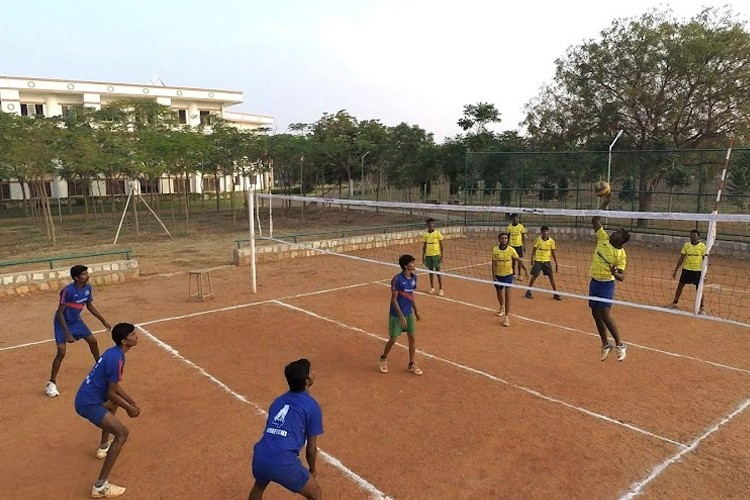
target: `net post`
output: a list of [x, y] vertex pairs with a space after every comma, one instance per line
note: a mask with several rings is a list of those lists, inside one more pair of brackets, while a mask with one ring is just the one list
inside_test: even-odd
[[705, 281], [707, 276], [708, 266], [711, 250], [714, 244], [716, 236], [716, 230], [717, 222], [715, 217], [718, 212], [714, 211], [713, 213], [714, 217], [709, 222], [706, 241], [706, 255], [702, 262], [701, 271], [701, 276], [696, 290], [696, 294], [693, 313], [697, 315], [700, 312]]
[[711, 218], [708, 225], [708, 232], [706, 240], [706, 255], [702, 262], [701, 271], [701, 277], [696, 292], [696, 298], [694, 306], [694, 313], [699, 314], [703, 296], [704, 285], [708, 268], [708, 262], [711, 250], [715, 242], [717, 231], [717, 216], [726, 179], [734, 140], [734, 135], [730, 135], [729, 141], [719, 185], [717, 191], [714, 208]]
[[250, 255], [251, 282], [252, 292], [257, 294], [257, 280], [256, 259], [254, 214], [255, 196], [255, 190], [253, 185], [250, 185], [248, 189], [248, 203], [249, 225]]

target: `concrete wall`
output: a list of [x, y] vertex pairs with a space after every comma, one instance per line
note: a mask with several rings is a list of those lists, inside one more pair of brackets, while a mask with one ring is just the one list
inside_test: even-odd
[[[24, 295], [46, 291], [58, 291], [71, 282], [70, 271], [70, 266], [64, 268], [60, 268], [18, 272], [5, 274], [0, 274], [0, 297], [5, 297], [17, 295]], [[85, 264], [89, 267], [90, 281], [94, 285], [117, 283], [133, 280], [139, 278], [138, 260], [123, 260], [113, 262], [90, 264]]]
[[[312, 241], [297, 243], [256, 246], [256, 262], [275, 262], [291, 258], [306, 257], [322, 254], [318, 249], [339, 253], [398, 245], [404, 245], [422, 241], [422, 236], [424, 229], [391, 233], [359, 236], [318, 241]], [[238, 266], [250, 265], [250, 251], [249, 246], [234, 250], [234, 264]], [[440, 230], [446, 240], [464, 236], [464, 228], [446, 228]]]
[[[256, 263], [277, 262], [281, 260], [321, 255], [319, 249], [339, 253], [397, 245], [403, 245], [421, 242], [424, 229], [400, 232], [307, 242], [256, 246]], [[679, 250], [683, 244], [689, 240], [685, 237], [631, 233], [631, 241], [635, 241], [648, 245], [661, 245]], [[712, 250], [712, 255], [723, 255], [738, 258], [747, 258], [750, 245], [737, 242], [717, 241]], [[500, 232], [497, 226], [475, 227], [466, 228], [462, 227], [441, 228], [440, 230], [446, 239], [464, 237], [471, 233], [490, 233], [494, 235]], [[594, 245], [593, 229], [585, 228], [562, 228], [556, 227], [550, 236], [564, 235], [568, 238], [590, 240], [593, 251]], [[249, 246], [234, 250], [234, 265], [239, 266], [250, 265], [250, 251]], [[527, 243], [533, 243], [533, 239]]]

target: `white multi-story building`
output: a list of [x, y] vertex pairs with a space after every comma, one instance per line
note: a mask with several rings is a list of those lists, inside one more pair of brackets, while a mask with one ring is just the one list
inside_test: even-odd
[[[230, 107], [243, 102], [243, 92], [225, 90], [170, 86], [159, 84], [143, 85], [139, 84], [42, 78], [32, 78], [0, 75], [0, 111], [25, 116], [63, 116], [76, 106], [85, 106], [97, 109], [116, 100], [127, 99], [151, 99], [174, 110], [180, 124], [195, 126], [210, 123], [211, 116], [218, 116], [241, 130], [253, 130], [272, 127], [275, 120], [270, 116], [229, 111]], [[48, 195], [55, 198], [82, 195], [85, 189], [93, 196], [126, 193], [126, 179], [109, 184], [102, 180], [92, 182], [90, 186], [70, 185], [62, 178], [56, 177], [48, 182], [47, 189]], [[186, 187], [190, 193], [215, 192], [215, 178], [203, 178], [199, 173], [190, 177], [187, 183], [185, 179], [161, 179], [156, 183], [147, 184], [143, 180], [138, 187], [144, 192], [172, 193], [177, 191], [184, 192]], [[13, 179], [0, 180], [0, 200], [21, 200], [23, 196], [20, 184]], [[226, 176], [219, 179], [221, 193], [232, 191], [232, 181], [238, 187], [242, 181], [239, 177]], [[256, 187], [265, 188], [271, 185], [272, 179], [269, 173], [256, 178]]]

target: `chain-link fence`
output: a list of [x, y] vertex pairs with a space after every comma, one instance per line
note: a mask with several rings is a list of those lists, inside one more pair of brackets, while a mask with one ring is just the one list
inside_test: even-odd
[[[465, 180], [459, 199], [463, 204], [582, 209], [595, 207], [597, 202], [593, 192], [593, 183], [609, 179], [621, 209], [639, 211], [704, 213], [713, 211], [727, 150], [661, 150], [656, 151], [613, 151], [611, 155], [607, 152], [486, 152], [468, 153], [466, 159]], [[750, 149], [733, 150], [728, 166], [728, 175], [722, 198], [721, 211], [727, 213], [746, 213], [750, 207]]]

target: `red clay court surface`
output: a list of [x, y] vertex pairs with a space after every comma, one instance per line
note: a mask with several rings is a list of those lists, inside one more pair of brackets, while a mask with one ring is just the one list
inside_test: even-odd
[[[215, 301], [187, 302], [187, 275], [156, 277], [122, 285], [94, 287], [97, 306], [111, 324], [126, 320], [142, 325], [139, 345], [128, 353], [123, 385], [142, 407], [142, 416], [132, 420], [118, 412], [132, 432], [109, 479], [128, 488], [125, 498], [245, 499], [252, 484], [249, 466], [252, 448], [264, 429], [265, 411], [274, 397], [286, 390], [282, 367], [294, 358], [309, 357], [317, 378], [311, 392], [323, 408], [325, 434], [319, 438], [319, 481], [327, 499], [562, 498], [750, 498], [750, 360], [746, 329], [690, 318], [619, 307], [613, 311], [630, 350], [624, 362], [598, 360], [599, 343], [585, 300], [554, 301], [540, 292], [531, 302], [515, 291], [510, 329], [501, 327], [491, 286], [447, 278], [445, 298], [419, 294], [418, 361], [425, 373], [420, 377], [406, 372], [407, 350], [394, 347], [386, 376], [377, 371], [377, 360], [387, 336], [388, 280], [398, 269], [328, 255], [259, 266], [259, 294], [250, 294], [247, 268], [225, 268], [212, 271]], [[99, 431], [75, 413], [72, 402], [78, 386], [93, 364], [85, 343], [71, 344], [57, 382], [62, 396], [50, 400], [42, 393], [54, 353], [51, 326], [56, 297], [53, 293], [2, 302], [5, 320], [0, 339], [0, 397], [3, 401], [0, 467], [0, 490], [4, 498], [86, 498], [102, 464], [94, 457]], [[264, 498], [295, 498], [273, 484]], [[102, 351], [112, 344], [105, 334], [96, 335]], [[83, 313], [91, 329], [100, 329], [95, 318]], [[421, 275], [418, 289], [428, 290], [427, 275]]]

